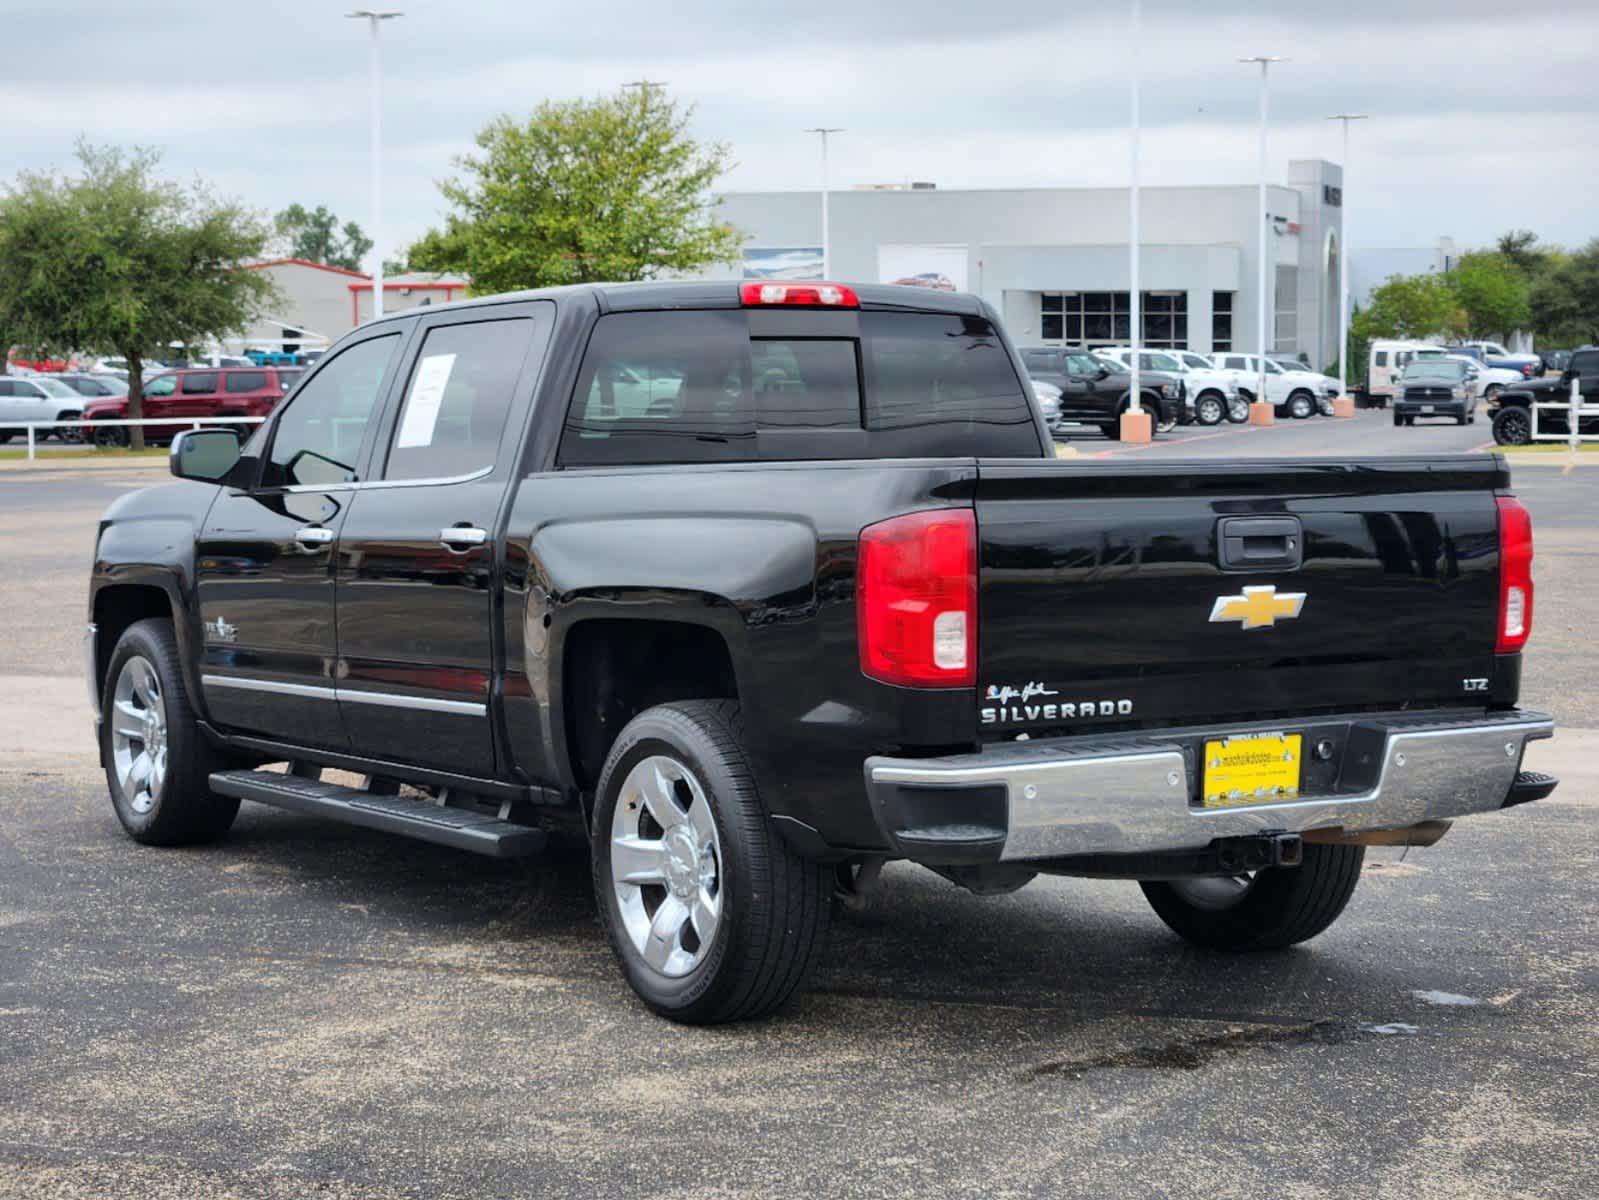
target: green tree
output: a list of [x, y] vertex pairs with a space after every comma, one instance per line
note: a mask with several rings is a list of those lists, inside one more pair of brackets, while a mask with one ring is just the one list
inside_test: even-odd
[[1552, 251], [1539, 245], [1537, 236], [1532, 230], [1516, 229], [1501, 235], [1497, 240], [1495, 249], [1522, 271], [1529, 282], [1541, 274], [1549, 264]]
[[1557, 258], [1553, 266], [1535, 281], [1530, 290], [1529, 304], [1532, 328], [1537, 335], [1556, 344], [1572, 345], [1599, 343], [1599, 237], [1579, 250]]
[[1378, 338], [1422, 338], [1438, 334], [1460, 335], [1467, 328], [1467, 317], [1449, 280], [1439, 275], [1428, 274], [1412, 276], [1393, 276], [1373, 291], [1369, 304], [1356, 313], [1352, 321], [1352, 340], [1363, 344]]
[[1530, 282], [1527, 274], [1512, 255], [1502, 250], [1470, 251], [1460, 256], [1447, 278], [1465, 318], [1467, 335], [1474, 338], [1501, 337], [1526, 327], [1530, 320], [1529, 297]]
[[730, 165], [730, 151], [720, 143], [698, 144], [686, 131], [692, 111], [647, 87], [598, 99], [543, 104], [523, 123], [501, 115], [476, 135], [480, 153], [456, 159], [462, 177], [440, 182], [440, 190], [452, 207], [442, 230], [430, 230], [409, 249], [412, 268], [465, 273], [479, 294], [589, 281], [649, 279], [665, 272], [691, 272], [710, 264], [737, 262], [742, 238], [737, 229], [714, 218], [710, 186]]
[[309, 211], [296, 202], [278, 213], [274, 219], [275, 232], [287, 256], [359, 271], [361, 262], [374, 245], [356, 221], [346, 222], [340, 229], [337, 217], [324, 206], [319, 205], [314, 211]]
[[[185, 189], [155, 177], [158, 155], [148, 150], [97, 149], [80, 143], [81, 176], [69, 178], [53, 173], [24, 173], [0, 206], [0, 295], [6, 295], [5, 321], [21, 346], [42, 353], [96, 352], [120, 354], [129, 365], [129, 417], [143, 417], [141, 371], [145, 357], [167, 352], [170, 346], [196, 347], [208, 339], [241, 330], [275, 295], [263, 273], [236, 269], [240, 263], [259, 257], [270, 234], [264, 222], [236, 202], [215, 199], [201, 184]], [[134, 447], [144, 445], [141, 426], [129, 429]]]

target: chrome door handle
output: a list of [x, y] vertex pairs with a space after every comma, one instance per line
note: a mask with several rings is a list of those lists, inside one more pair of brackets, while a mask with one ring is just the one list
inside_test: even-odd
[[451, 548], [464, 549], [483, 545], [487, 539], [487, 531], [481, 528], [462, 526], [455, 526], [440, 530], [440, 541]]
[[301, 546], [313, 549], [329, 545], [334, 539], [334, 532], [330, 529], [320, 526], [304, 526], [296, 530], [294, 535], [295, 539]]

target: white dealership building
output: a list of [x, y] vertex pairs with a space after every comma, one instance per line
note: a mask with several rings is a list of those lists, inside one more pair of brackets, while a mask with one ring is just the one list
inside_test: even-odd
[[[830, 194], [831, 277], [837, 280], [889, 282], [923, 276], [980, 294], [999, 310], [1017, 343], [1105, 344], [1129, 341], [1128, 191], [1110, 188], [954, 190], [913, 184], [836, 190]], [[1225, 186], [1142, 188], [1141, 273], [1145, 344], [1198, 350], [1257, 349], [1258, 212], [1256, 183]], [[1275, 349], [1304, 355], [1318, 368], [1337, 358], [1338, 263], [1342, 248], [1342, 170], [1330, 161], [1291, 161], [1287, 182], [1269, 185], [1268, 278], [1272, 283], [1271, 334]], [[820, 276], [821, 198], [817, 192], [725, 193], [720, 215], [746, 233], [743, 266], [711, 273], [752, 278], [814, 278]]]

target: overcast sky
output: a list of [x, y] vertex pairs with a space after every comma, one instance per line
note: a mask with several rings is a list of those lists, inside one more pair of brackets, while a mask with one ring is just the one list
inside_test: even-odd
[[[406, 15], [384, 26], [387, 245], [399, 248], [440, 218], [436, 185], [484, 122], [501, 112], [524, 114], [542, 99], [596, 94], [641, 77], [667, 81], [673, 95], [696, 105], [695, 134], [730, 144], [738, 164], [722, 182], [729, 191], [815, 187], [818, 151], [805, 126], [845, 126], [833, 148], [833, 186], [921, 179], [946, 187], [1117, 185], [1127, 182], [1127, 66], [1132, 57], [1124, 0], [986, 0], [595, 0], [392, 0]], [[1144, 179], [1149, 184], [1253, 182], [1256, 169], [1256, 75], [1236, 57], [1269, 52], [1292, 60], [1272, 69], [1271, 177], [1282, 181], [1289, 157], [1340, 157], [1334, 111], [1361, 111], [1348, 198], [1353, 246], [1422, 246], [1445, 234], [1472, 246], [1516, 226], [1568, 245], [1599, 235], [1599, 4], [1592, 0], [1144, 0]], [[196, 175], [264, 210], [320, 203], [369, 225], [367, 37], [364, 23], [341, 19], [351, 5], [318, 0], [168, 2], [0, 0], [0, 184], [18, 169], [70, 165], [73, 139], [158, 147], [172, 175]]]

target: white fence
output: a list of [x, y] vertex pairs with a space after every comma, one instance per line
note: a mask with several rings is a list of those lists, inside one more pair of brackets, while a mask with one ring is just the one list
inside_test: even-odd
[[[1569, 399], [1554, 401], [1534, 401], [1531, 405], [1531, 440], [1536, 441], [1555, 442], [1566, 441], [1574, 453], [1582, 442], [1599, 442], [1599, 432], [1584, 434], [1580, 432], [1580, 421], [1588, 418], [1599, 424], [1599, 403], [1585, 404], [1581, 397], [1578, 379], [1572, 379]], [[1540, 410], [1556, 410], [1565, 413], [1568, 429], [1564, 432], [1540, 432], [1539, 415]]]
[[213, 416], [197, 418], [178, 417], [130, 419], [64, 420], [48, 420], [8, 423], [0, 427], [7, 431], [24, 430], [27, 438], [27, 461], [37, 461], [36, 451], [39, 432], [49, 433], [68, 428], [94, 428], [137, 426], [161, 426], [165, 432], [176, 426], [186, 425], [193, 429], [235, 424], [256, 425], [267, 419], [262, 416]]

